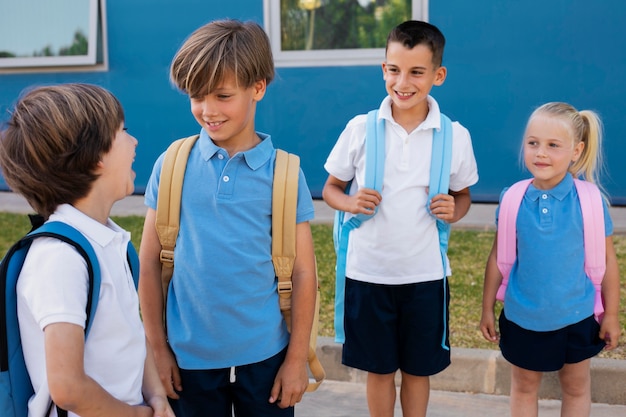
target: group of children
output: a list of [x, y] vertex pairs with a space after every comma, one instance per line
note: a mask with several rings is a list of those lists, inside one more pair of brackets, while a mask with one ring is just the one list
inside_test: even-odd
[[[302, 171], [298, 183], [292, 329], [289, 334], [280, 313], [271, 256], [271, 200], [275, 151], [270, 135], [255, 131], [255, 111], [275, 73], [266, 32], [256, 23], [222, 19], [201, 27], [191, 34], [173, 58], [170, 76], [175, 86], [189, 96], [191, 112], [201, 128], [199, 138], [191, 150], [184, 177], [174, 272], [165, 303], [161, 286], [161, 245], [154, 225], [163, 155], [156, 162], [145, 192], [147, 210], [140, 249], [139, 295], [135, 291], [124, 255], [128, 235], [108, 217], [113, 204], [133, 192], [133, 163], [137, 141], [126, 132], [121, 105], [108, 91], [94, 85], [72, 84], [34, 88], [19, 99], [1, 136], [0, 161], [6, 182], [46, 219], [67, 222], [80, 230], [94, 247], [104, 273], [98, 313], [89, 338], [84, 337], [87, 270], [83, 259], [67, 244], [44, 237], [32, 243], [18, 285], [18, 310], [27, 367], [36, 392], [29, 405], [29, 415], [57, 414], [56, 406], [78, 416], [292, 416], [309, 382], [306, 365], [316, 294], [315, 262], [309, 221], [314, 217], [312, 199]], [[365, 157], [366, 115], [350, 119], [324, 165], [329, 175], [322, 197], [332, 207], [352, 215], [377, 213], [350, 234], [346, 270], [343, 364], [367, 371], [367, 399], [371, 416], [392, 416], [396, 399], [395, 373], [401, 371], [400, 400], [404, 416], [426, 416], [430, 377], [451, 364], [448, 338], [449, 264], [440, 251], [437, 221], [455, 223], [468, 212], [471, 202], [469, 188], [479, 180], [469, 132], [459, 122], [453, 122], [449, 191], [428, 198], [433, 132], [443, 128], [438, 103], [429, 93], [445, 81], [447, 71], [443, 64], [444, 36], [433, 24], [409, 20], [394, 28], [388, 38], [382, 70], [387, 93], [376, 116], [385, 121], [385, 164], [382, 190], [365, 187]], [[512, 364], [511, 415], [537, 416], [537, 396], [542, 372], [559, 370], [563, 392], [563, 416], [590, 415], [590, 358], [603, 349], [615, 349], [618, 339], [619, 272], [612, 240], [612, 225], [605, 201], [606, 271], [601, 289], [605, 312], [599, 324], [593, 317], [595, 289], [584, 271], [583, 222], [574, 178], [596, 183], [601, 153], [600, 121], [594, 112], [576, 110], [566, 103], [548, 103], [531, 114], [523, 139], [524, 164], [533, 177], [518, 211], [517, 259], [511, 271], [497, 333], [493, 306], [503, 277], [497, 266], [496, 242], [486, 264], [481, 332], [486, 339], [500, 345], [504, 357]]]

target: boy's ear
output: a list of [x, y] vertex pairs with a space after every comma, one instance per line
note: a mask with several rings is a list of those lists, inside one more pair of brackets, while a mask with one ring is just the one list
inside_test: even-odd
[[432, 83], [436, 86], [439, 86], [443, 84], [446, 78], [447, 74], [447, 68], [443, 66], [439, 66], [435, 71], [435, 76], [434, 83]]
[[267, 83], [265, 79], [257, 81], [256, 81], [252, 88], [254, 89], [254, 97], [253, 97], [255, 101], [259, 101], [263, 98], [266, 91]]

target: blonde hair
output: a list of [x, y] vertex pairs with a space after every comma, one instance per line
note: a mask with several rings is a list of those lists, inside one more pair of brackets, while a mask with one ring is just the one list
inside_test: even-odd
[[244, 22], [228, 19], [211, 22], [195, 30], [186, 40], [173, 58], [170, 69], [170, 78], [173, 84], [191, 97], [201, 97], [215, 90], [228, 75], [234, 75], [238, 86], [249, 88], [257, 82], [263, 80], [268, 84], [272, 81], [274, 74], [274, 65], [269, 38], [263, 29], [256, 23], [251, 21]]
[[600, 183], [599, 179], [603, 169], [603, 161], [601, 149], [602, 143], [602, 125], [598, 114], [590, 110], [585, 110], [579, 111], [571, 105], [563, 102], [551, 102], [543, 105], [536, 109], [531, 115], [529, 120], [540, 114], [558, 118], [565, 123], [570, 133], [575, 146], [582, 141], [584, 145], [580, 158], [575, 162], [570, 165], [569, 170], [573, 177], [583, 179], [593, 183], [600, 187]]

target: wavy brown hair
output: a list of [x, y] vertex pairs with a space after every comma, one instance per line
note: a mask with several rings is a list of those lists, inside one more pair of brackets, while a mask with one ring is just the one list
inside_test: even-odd
[[10, 114], [10, 118], [0, 133], [0, 164], [4, 178], [11, 189], [25, 197], [35, 211], [47, 219], [61, 203], [72, 204], [89, 193], [93, 182], [97, 179], [96, 168], [102, 156], [110, 150], [115, 136], [125, 118], [120, 102], [108, 91], [96, 85], [73, 83], [34, 88], [24, 93], [18, 100]]

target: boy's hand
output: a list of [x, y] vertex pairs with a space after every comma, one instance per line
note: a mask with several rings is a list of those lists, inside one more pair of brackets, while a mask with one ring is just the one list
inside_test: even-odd
[[616, 348], [621, 334], [621, 329], [619, 325], [618, 317], [615, 315], [605, 315], [602, 320], [601, 325], [600, 331], [599, 335], [600, 339], [604, 340], [606, 344], [605, 349], [608, 350], [612, 350]]
[[379, 192], [373, 189], [366, 188], [362, 188], [357, 191], [354, 195], [350, 196], [350, 209], [347, 211], [353, 214], [364, 214], [369, 215], [373, 214], [376, 208], [380, 203], [382, 198]]
[[173, 410], [172, 410], [166, 397], [162, 396], [153, 396], [148, 402], [149, 406], [153, 409], [153, 417], [175, 417]]
[[289, 363], [285, 361], [280, 368], [276, 376], [270, 395], [269, 403], [277, 403], [280, 408], [294, 407], [296, 403], [300, 402], [305, 391], [308, 385], [308, 376], [306, 367], [306, 363]]
[[498, 335], [495, 328], [495, 316], [492, 310], [491, 312], [487, 311], [487, 312], [483, 311], [480, 323], [480, 329], [483, 336], [488, 341], [493, 343], [497, 343], [499, 339]]
[[179, 399], [179, 396], [176, 391], [182, 391], [182, 386], [179, 369], [176, 361], [168, 345], [157, 349], [153, 347], [154, 355], [158, 373], [161, 381], [168, 397], [172, 399]]
[[454, 196], [447, 194], [437, 194], [431, 199], [429, 208], [431, 213], [436, 217], [441, 220], [448, 222], [452, 222], [454, 218], [455, 212], [455, 200]]

